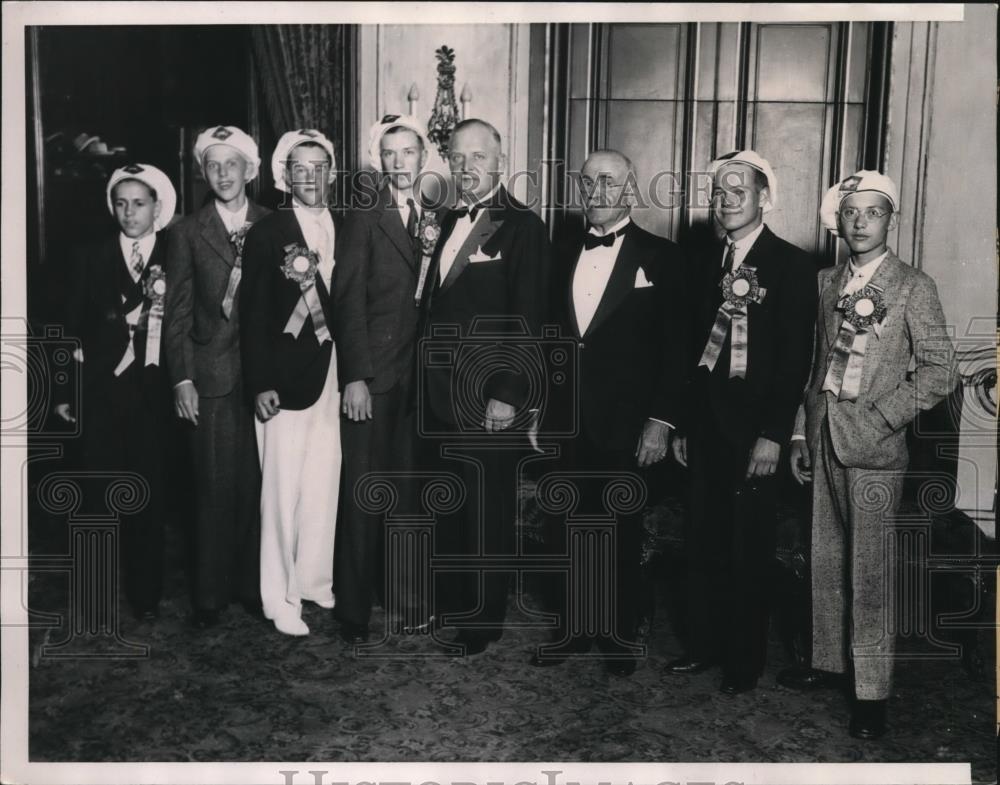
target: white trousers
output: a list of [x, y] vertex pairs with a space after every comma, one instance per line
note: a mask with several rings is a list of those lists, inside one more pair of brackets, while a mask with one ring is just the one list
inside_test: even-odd
[[334, 600], [332, 590], [334, 542], [341, 472], [340, 407], [335, 353], [332, 353], [328, 374], [322, 393], [315, 404], [303, 411], [283, 410], [265, 423], [255, 420], [258, 448], [262, 473], [261, 511], [261, 550], [260, 573], [263, 612], [268, 619], [301, 615], [301, 600], [310, 600], [331, 608]]

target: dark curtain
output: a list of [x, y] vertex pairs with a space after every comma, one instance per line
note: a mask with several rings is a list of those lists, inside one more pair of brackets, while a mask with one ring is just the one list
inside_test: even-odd
[[[333, 141], [337, 157], [337, 168], [342, 172], [354, 169], [354, 81], [353, 58], [355, 31], [351, 25], [256, 25], [251, 27], [251, 49], [258, 92], [260, 97], [262, 152], [273, 150], [275, 141], [286, 131], [302, 128], [314, 128], [324, 133]], [[262, 185], [272, 185], [269, 157], [262, 156]], [[347, 177], [341, 173], [337, 190], [340, 198], [344, 197]]]

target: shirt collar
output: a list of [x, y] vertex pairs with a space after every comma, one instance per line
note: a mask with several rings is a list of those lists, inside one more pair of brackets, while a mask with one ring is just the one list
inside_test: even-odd
[[853, 259], [849, 260], [849, 266], [852, 276], [856, 276], [870, 279], [878, 268], [887, 258], [889, 252], [888, 248], [884, 253], [875, 259], [859, 267], [854, 263]]
[[215, 200], [215, 207], [227, 231], [235, 231], [242, 227], [246, 222], [249, 205], [249, 198], [244, 203], [243, 207], [236, 211], [230, 211], [226, 208], [217, 200]]
[[292, 202], [292, 206], [297, 217], [317, 223], [325, 222], [325, 220], [332, 220], [329, 209], [324, 209], [321, 211], [315, 212], [300, 203], [293, 197]]
[[[139, 251], [142, 255], [145, 263], [148, 264], [152, 251], [156, 241], [156, 233], [152, 232], [138, 240], [139, 246]], [[128, 237], [121, 231], [119, 236], [121, 249], [126, 260], [130, 259], [132, 252], [133, 244], [136, 240]]]
[[390, 185], [388, 186], [393, 203], [397, 207], [401, 209], [407, 206], [407, 201], [411, 198], [419, 211], [419, 200], [416, 195], [411, 192], [411, 196], [404, 196], [404, 193]]
[[763, 222], [749, 234], [737, 240], [732, 240], [727, 237], [727, 242], [733, 244], [734, 248], [734, 252], [746, 252], [751, 248], [764, 229], [765, 225]]
[[466, 207], [470, 208], [477, 207], [482, 209], [491, 203], [503, 183], [498, 181], [497, 185], [487, 194], [481, 199], [473, 203], [467, 203], [460, 198], [455, 208], [461, 208]]
[[614, 234], [618, 232], [628, 225], [631, 221], [630, 215], [628, 215], [620, 221], [602, 233], [598, 231], [596, 227], [590, 226], [588, 232], [597, 236], [602, 236], [610, 234]]

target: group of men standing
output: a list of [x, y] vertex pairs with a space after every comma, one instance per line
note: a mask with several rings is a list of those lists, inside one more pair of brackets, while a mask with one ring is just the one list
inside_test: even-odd
[[[838, 684], [835, 674], [854, 673], [852, 733], [867, 738], [883, 733], [893, 648], [887, 618], [885, 523], [896, 509], [907, 460], [904, 430], [919, 409], [931, 407], [955, 386], [952, 353], [934, 283], [886, 249], [888, 233], [897, 221], [898, 195], [889, 177], [863, 170], [834, 185], [823, 201], [822, 223], [847, 242], [851, 259], [819, 273], [807, 253], [775, 235], [763, 221], [777, 201], [777, 179], [769, 163], [749, 149], [713, 161], [712, 213], [723, 240], [704, 256], [685, 259], [679, 247], [633, 222], [635, 172], [620, 151], [596, 150], [582, 164], [580, 183], [586, 225], [550, 245], [544, 222], [505, 190], [503, 140], [485, 120], [465, 120], [453, 130], [447, 157], [459, 201], [441, 213], [424, 202], [418, 184], [430, 146], [419, 120], [390, 114], [371, 127], [369, 158], [383, 178], [374, 202], [339, 213], [328, 208], [336, 168], [333, 144], [315, 129], [286, 132], [271, 159], [275, 185], [289, 196], [273, 213], [248, 200], [245, 186], [260, 170], [256, 143], [234, 126], [212, 127], [199, 136], [194, 151], [215, 198], [160, 239], [169, 182], [156, 168], [137, 164], [114, 173], [107, 194], [122, 233], [88, 261], [67, 329], [82, 340], [85, 378], [95, 357], [133, 354], [124, 372], [108, 361], [84, 388], [88, 415], [136, 449], [90, 453], [95, 464], [126, 469], [121, 456], [154, 452], [163, 427], [155, 400], [141, 397], [161, 365], [149, 350], [161, 333], [176, 415], [188, 423], [195, 482], [194, 624], [211, 627], [232, 600], [261, 613], [286, 635], [307, 635], [302, 602], [333, 609], [347, 643], [367, 642], [373, 602], [398, 593], [409, 633], [458, 626], [453, 642], [466, 657], [481, 652], [503, 635], [515, 544], [517, 470], [509, 433], [522, 428], [533, 441], [557, 401], [533, 396], [524, 370], [499, 361], [470, 394], [454, 365], [423, 362], [419, 339], [447, 333], [461, 344], [481, 317], [513, 320], [533, 338], [552, 322], [573, 345], [578, 428], [559, 443], [557, 471], [577, 482], [578, 506], [550, 516], [549, 545], [554, 556], [567, 553], [567, 517], [607, 514], [610, 484], [625, 476], [644, 486], [647, 468], [671, 455], [690, 472], [688, 649], [667, 670], [690, 675], [721, 665], [723, 693], [753, 690], [763, 670], [768, 620], [767, 569], [774, 552], [778, 472], [784, 458], [798, 481], [814, 481], [814, 667], [781, 676], [790, 687], [811, 688]], [[626, 504], [613, 512], [612, 538], [599, 541], [595, 562], [571, 588], [557, 575], [550, 598], [560, 620], [552, 642], [530, 660], [541, 668], [580, 659], [596, 645], [609, 673], [628, 677], [643, 653], [637, 642], [642, 506]], [[425, 597], [385, 570], [385, 522], [366, 505], [358, 489], [373, 472], [393, 476], [412, 503], [419, 473], [456, 476], [464, 497], [434, 521], [433, 554], [451, 557]], [[146, 543], [125, 553], [125, 575], [151, 575], [162, 544], [162, 519], [125, 525], [126, 540]], [[594, 623], [580, 623], [573, 598], [604, 579], [612, 590]], [[890, 477], [891, 503], [872, 513], [857, 488]], [[158, 585], [128, 596], [140, 618], [155, 619]], [[474, 459], [453, 449], [471, 418], [481, 437]], [[146, 200], [136, 220], [131, 191]]]

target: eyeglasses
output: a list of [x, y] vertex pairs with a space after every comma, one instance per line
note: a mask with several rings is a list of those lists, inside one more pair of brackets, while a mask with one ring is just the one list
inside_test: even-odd
[[855, 207], [846, 207], [839, 210], [839, 214], [842, 219], [848, 222], [854, 221], [862, 213], [867, 221], [873, 222], [882, 219], [892, 211], [871, 207], [865, 208], [863, 211]]

